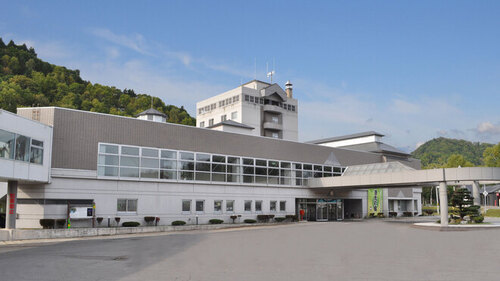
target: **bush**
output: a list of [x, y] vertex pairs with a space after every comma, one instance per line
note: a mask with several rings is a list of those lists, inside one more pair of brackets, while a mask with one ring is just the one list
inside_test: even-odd
[[64, 228], [66, 225], [66, 219], [57, 219], [56, 222], [57, 228]]
[[121, 219], [119, 218], [121, 217], [116, 217], [114, 218], [117, 224], [118, 225]]
[[210, 219], [209, 222], [211, 224], [222, 224], [223, 222], [223, 220], [217, 219]]
[[174, 221], [170, 224], [173, 226], [177, 226], [184, 225], [187, 223], [184, 221], [176, 220], [178, 221]]
[[288, 219], [293, 222], [298, 221], [298, 216], [296, 215], [286, 215], [285, 218]]
[[155, 217], [151, 216], [146, 216], [145, 215], [144, 220], [148, 225], [153, 223], [155, 221]]
[[386, 216], [382, 213], [377, 213], [377, 217], [379, 218], [383, 218]]
[[413, 214], [413, 212], [407, 211], [405, 212], [403, 212], [403, 216], [407, 217], [411, 217]]
[[97, 217], [96, 220], [98, 223], [99, 224], [101, 224], [103, 220], [103, 217]]
[[131, 221], [126, 221], [128, 222], [123, 222], [122, 225], [124, 227], [136, 227], [140, 226], [140, 223], [139, 222]]
[[244, 223], [249, 223], [250, 224], [258, 222], [257, 221], [253, 219], [246, 219], [245, 218]]
[[397, 212], [390, 212], [388, 213], [389, 217], [397, 217]]
[[257, 221], [262, 222], [268, 222], [270, 218], [270, 215], [257, 215]]
[[273, 219], [277, 222], [282, 222], [287, 218], [283, 217], [276, 217]]
[[43, 228], [44, 229], [53, 229], [55, 226], [55, 219], [40, 219], [40, 224]]
[[483, 223], [484, 219], [485, 218], [481, 215], [477, 216], [475, 216], [470, 219], [475, 223]]

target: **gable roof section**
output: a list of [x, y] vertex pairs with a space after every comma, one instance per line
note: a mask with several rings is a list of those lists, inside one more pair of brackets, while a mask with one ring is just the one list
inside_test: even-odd
[[366, 131], [368, 132], [364, 132], [353, 134], [341, 136], [327, 138], [315, 140], [308, 141], [305, 143], [315, 144], [319, 144], [331, 142], [336, 141], [352, 139], [357, 138], [365, 137], [374, 135], [377, 136], [383, 137], [384, 135], [380, 133], [373, 131]]
[[161, 116], [167, 118], [167, 115], [153, 108], [150, 108], [136, 115], [136, 117], [146, 115], [154, 115]]
[[277, 84], [276, 83], [274, 84], [269, 86], [261, 90], [261, 94], [263, 94], [263, 96], [272, 96], [270, 95], [276, 94], [283, 100], [281, 101], [285, 101], [287, 100], [287, 96], [285, 91]]
[[232, 120], [227, 120], [220, 122], [206, 128], [212, 128], [225, 125], [227, 126], [231, 126], [236, 127], [247, 129], [253, 129], [255, 128], [242, 123], [236, 122]]

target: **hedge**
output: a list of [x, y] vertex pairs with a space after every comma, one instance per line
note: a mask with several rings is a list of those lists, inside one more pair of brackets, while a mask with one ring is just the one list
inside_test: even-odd
[[66, 225], [66, 219], [57, 219], [56, 222], [57, 227], [60, 228], [64, 228]]
[[244, 223], [249, 223], [250, 224], [258, 222], [257, 221], [253, 219], [246, 219], [245, 218]]
[[222, 224], [223, 222], [223, 220], [217, 219], [210, 219], [209, 222], [211, 224]]
[[287, 218], [283, 217], [276, 217], [273, 219], [277, 222], [282, 222]]
[[173, 221], [171, 224], [171, 225], [176, 226], [184, 225], [187, 223], [184, 221], [176, 220], [178, 221]]
[[126, 227], [136, 227], [140, 226], [140, 223], [138, 222], [132, 221], [128, 221], [121, 224], [123, 225], [121, 226]]
[[55, 226], [55, 219], [40, 219], [40, 224], [43, 228], [44, 229], [53, 229]]

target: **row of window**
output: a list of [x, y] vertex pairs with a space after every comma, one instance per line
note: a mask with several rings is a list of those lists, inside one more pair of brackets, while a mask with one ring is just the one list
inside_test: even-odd
[[[236, 111], [235, 111], [231, 113], [231, 119], [229, 120], [236, 120], [238, 116], [238, 112]], [[222, 116], [221, 114], [220, 122], [226, 121], [227, 119], [227, 114], [223, 114]], [[214, 125], [214, 119], [212, 118], [207, 122], [209, 122], [208, 125], [209, 127]], [[205, 121], [201, 121], [200, 123], [200, 127], [203, 128], [205, 127]]]
[[[244, 208], [243, 207], [244, 212], [263, 212], [263, 200], [244, 200], [243, 204]], [[235, 213], [235, 200], [225, 200], [225, 213]], [[192, 200], [187, 199], [182, 201], [182, 213], [190, 213], [192, 209]], [[213, 209], [215, 213], [222, 213], [224, 200], [213, 200]], [[195, 212], [205, 212], [205, 200], [195, 200]], [[278, 201], [269, 201], [269, 212], [277, 212]], [[279, 201], [279, 212], [286, 212], [286, 201]]]
[[[236, 95], [225, 99], [218, 102], [220, 108], [231, 104], [239, 102], [239, 95]], [[198, 109], [198, 112], [200, 115], [211, 111], [217, 108], [217, 103], [212, 103], [212, 104], [202, 107]]]
[[295, 112], [296, 110], [296, 106], [271, 100], [261, 97], [257, 97], [250, 95], [245, 95], [244, 99], [247, 102], [264, 105], [268, 105], [267, 104], [278, 106], [286, 110], [292, 111]]
[[198, 109], [199, 114], [203, 114], [211, 111], [215, 109], [216, 109], [216, 103], [212, 103], [212, 104], [206, 106]]
[[223, 182], [268, 185], [282, 185], [301, 186], [307, 184], [307, 179], [313, 177], [323, 177], [340, 176], [345, 169], [341, 167], [264, 159], [251, 158], [193, 152], [110, 144], [99, 144], [98, 169], [98, 176], [159, 180], [184, 181], [197, 181], [217, 183]]
[[43, 164], [43, 141], [36, 140], [29, 137], [17, 134], [0, 129], [0, 158], [7, 159], [17, 160], [37, 164]]

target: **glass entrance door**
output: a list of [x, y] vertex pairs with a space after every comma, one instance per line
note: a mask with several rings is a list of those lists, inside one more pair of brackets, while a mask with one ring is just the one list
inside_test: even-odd
[[316, 210], [317, 208], [317, 221], [328, 221], [328, 205], [330, 204], [318, 204]]
[[328, 204], [328, 219], [329, 221], [333, 221], [337, 220], [337, 203], [330, 203], [332, 204]]

